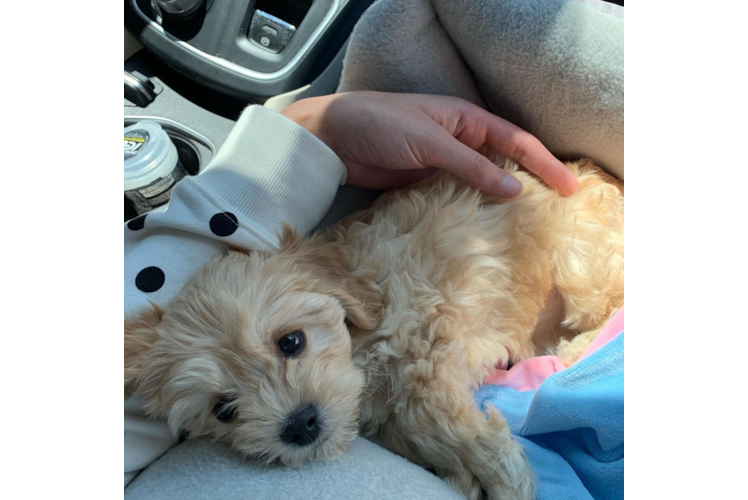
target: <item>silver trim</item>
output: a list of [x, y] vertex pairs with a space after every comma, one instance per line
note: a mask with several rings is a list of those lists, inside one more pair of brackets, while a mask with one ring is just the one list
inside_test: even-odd
[[286, 29], [290, 29], [295, 30], [296, 26], [289, 23], [279, 18], [260, 9], [255, 9], [255, 15], [261, 18], [272, 22], [277, 24]]
[[178, 16], [187, 15], [198, 9], [204, 0], [156, 0], [160, 7], [160, 8], [169, 13]]
[[144, 94], [149, 95], [154, 95], [154, 92], [149, 89], [146, 89], [140, 81], [136, 78], [130, 75], [126, 72], [124, 72], [124, 80], [131, 84], [131, 85], [140, 89]]
[[226, 60], [206, 53], [173, 36], [152, 20], [146, 16], [139, 7], [136, 0], [130, 0], [130, 4], [135, 11], [147, 24], [179, 46], [190, 52], [237, 74], [260, 80], [273, 80], [281, 77], [287, 74], [295, 67], [332, 20], [339, 4], [339, 0], [333, 0], [329, 9], [322, 21], [296, 55], [284, 66], [279, 70], [272, 73], [264, 73], [255, 71], [248, 69]]

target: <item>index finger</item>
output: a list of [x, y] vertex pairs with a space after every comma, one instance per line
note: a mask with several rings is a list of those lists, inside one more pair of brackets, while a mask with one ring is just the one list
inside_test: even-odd
[[488, 114], [485, 144], [495, 151], [514, 160], [532, 172], [539, 176], [542, 180], [565, 196], [572, 195], [578, 186], [578, 181], [565, 165], [556, 158], [536, 137], [513, 124], [486, 111], [481, 108], [476, 107], [480, 112]]

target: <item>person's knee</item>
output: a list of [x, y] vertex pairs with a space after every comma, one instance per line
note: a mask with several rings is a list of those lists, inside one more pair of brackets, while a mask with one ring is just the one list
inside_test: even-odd
[[155, 499], [162, 500], [192, 498], [229, 500], [246, 498], [248, 490], [256, 499], [273, 498], [301, 499], [320, 498], [352, 499], [361, 500], [387, 498], [426, 498], [439, 500], [461, 498], [450, 486], [429, 472], [379, 446], [359, 437], [352, 444], [348, 452], [337, 460], [326, 462], [313, 462], [298, 468], [261, 465], [245, 459], [238, 453], [228, 447], [202, 439], [183, 443], [173, 448], [136, 478], [125, 491], [126, 500]]

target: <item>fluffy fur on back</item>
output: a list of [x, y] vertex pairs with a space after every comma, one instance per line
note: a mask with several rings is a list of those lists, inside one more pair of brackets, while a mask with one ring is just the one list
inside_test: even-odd
[[[469, 498], [533, 498], [535, 480], [521, 447], [512, 439], [507, 423], [494, 408], [484, 414], [476, 408], [471, 392], [497, 363], [515, 361], [560, 347], [562, 357], [571, 364], [611, 314], [623, 304], [623, 191], [589, 162], [568, 164], [581, 186], [573, 196], [564, 198], [512, 164], [508, 168], [525, 184], [519, 198], [507, 201], [483, 195], [445, 172], [425, 182], [383, 195], [371, 208], [353, 215], [325, 233], [301, 240], [286, 228], [277, 254], [230, 252], [211, 261], [166, 309], [125, 324], [125, 385], [144, 394], [152, 414], [167, 418], [174, 428], [187, 428], [193, 436], [209, 434], [253, 456], [295, 465], [307, 460], [333, 458], [342, 453], [359, 427], [366, 435], [376, 435], [389, 449], [430, 468]], [[301, 447], [282, 442], [281, 434], [293, 409], [310, 404], [320, 408], [322, 432], [312, 444]], [[291, 331], [302, 331], [307, 339], [302, 354], [286, 358], [278, 352], [278, 338]], [[238, 417], [230, 423], [220, 422], [210, 412], [228, 394]]]

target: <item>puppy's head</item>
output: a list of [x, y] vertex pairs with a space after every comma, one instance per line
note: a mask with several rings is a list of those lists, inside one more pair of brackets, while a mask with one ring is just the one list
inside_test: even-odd
[[349, 326], [365, 329], [374, 328], [381, 313], [381, 297], [372, 282], [345, 271], [341, 250], [329, 245], [325, 248], [313, 242], [301, 243], [287, 232], [280, 253], [273, 255], [230, 251], [213, 259], [202, 269], [164, 311], [154, 309], [125, 324], [125, 393], [138, 392], [151, 415], [166, 418], [174, 433], [183, 428], [193, 436], [211, 436], [254, 458], [294, 465], [313, 459], [330, 459], [341, 455], [358, 432], [358, 404], [364, 381], [362, 371], [352, 363]]

